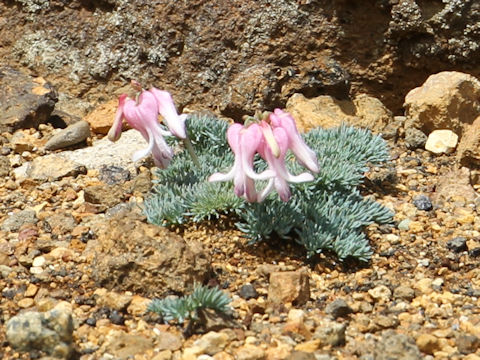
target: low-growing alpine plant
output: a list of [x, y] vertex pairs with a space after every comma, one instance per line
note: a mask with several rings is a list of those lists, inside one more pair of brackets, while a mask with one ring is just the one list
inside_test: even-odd
[[[152, 151], [157, 169], [154, 191], [144, 203], [148, 221], [161, 226], [177, 225], [217, 218], [226, 215], [233, 217], [237, 226], [253, 243], [274, 236], [284, 239], [293, 239], [305, 247], [308, 256], [328, 250], [336, 253], [342, 260], [350, 256], [367, 262], [373, 252], [363, 230], [368, 224], [391, 222], [393, 213], [378, 203], [363, 198], [357, 189], [370, 165], [380, 165], [389, 159], [388, 150], [384, 140], [366, 130], [343, 125], [334, 129], [316, 128], [301, 136], [291, 115], [279, 109], [250, 118], [243, 124], [230, 124], [211, 115], [178, 115], [169, 94], [152, 88], [149, 93], [141, 89], [136, 101], [132, 100], [127, 104], [120, 97], [120, 104], [112, 134], [118, 134], [118, 118], [124, 118], [149, 141], [148, 152]], [[170, 131], [166, 133], [155, 130], [161, 126], [151, 119], [159, 114], [163, 116]], [[159, 154], [154, 150], [157, 143], [162, 143], [162, 149], [183, 148], [189, 151], [164, 151], [166, 155], [156, 159]], [[159, 134], [172, 136], [166, 138], [164, 145], [158, 138]], [[162, 110], [162, 104], [167, 104], [169, 111]]]

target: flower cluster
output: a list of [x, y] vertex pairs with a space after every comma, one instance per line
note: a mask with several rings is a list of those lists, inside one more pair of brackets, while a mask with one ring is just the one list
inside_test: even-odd
[[[139, 91], [135, 99], [131, 99], [125, 94], [121, 95], [119, 99], [119, 106], [115, 116], [114, 122], [108, 134], [108, 138], [112, 141], [116, 141], [120, 138], [122, 129], [122, 120], [125, 119], [130, 126], [139, 131], [148, 143], [148, 147], [138, 151], [133, 155], [134, 162], [152, 153], [155, 165], [161, 168], [166, 168], [169, 164], [173, 156], [173, 152], [166, 142], [163, 136], [175, 136], [181, 139], [186, 139], [186, 130], [185, 126], [186, 114], [178, 114], [171, 95], [166, 91], [159, 90], [155, 88], [148, 90], [142, 90], [138, 82], [132, 81], [132, 86]], [[163, 118], [169, 130], [169, 131], [163, 129], [158, 122], [158, 117], [159, 113]]]
[[[209, 182], [234, 180], [234, 191], [237, 196], [244, 196], [250, 202], [262, 202], [275, 187], [282, 201], [288, 201], [291, 195], [288, 182], [300, 183], [313, 180], [313, 174], [305, 172], [295, 176], [286, 169], [285, 156], [288, 150], [292, 151], [299, 163], [316, 174], [319, 170], [315, 152], [308, 147], [299, 134], [293, 117], [280, 109], [276, 109], [258, 123], [252, 123], [245, 126], [237, 123], [230, 126], [227, 132], [228, 142], [235, 156], [233, 167], [228, 173], [215, 173], [209, 177]], [[268, 163], [268, 169], [260, 173], [254, 171], [254, 159], [256, 152]], [[255, 180], [268, 180], [266, 187], [260, 191], [256, 191]]]

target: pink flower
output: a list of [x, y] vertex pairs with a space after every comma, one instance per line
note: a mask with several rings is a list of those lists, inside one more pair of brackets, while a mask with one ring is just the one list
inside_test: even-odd
[[301, 165], [302, 165], [314, 173], [318, 173], [319, 169], [317, 159], [315, 152], [308, 147], [298, 132], [294, 119], [290, 114], [280, 109], [275, 109], [274, 112], [269, 115], [269, 119], [274, 129], [279, 128], [283, 128], [287, 135], [289, 142], [289, 147]]
[[272, 175], [269, 173], [255, 174], [253, 167], [253, 162], [254, 156], [262, 138], [262, 134], [258, 125], [254, 124], [245, 129], [241, 124], [235, 123], [228, 128], [227, 133], [227, 140], [235, 156], [234, 165], [228, 173], [215, 173], [210, 176], [208, 181], [213, 182], [234, 180], [234, 191], [237, 196], [245, 196], [248, 202], [253, 202], [257, 201], [257, 193], [255, 187], [254, 178], [261, 179], [265, 179]]
[[[139, 131], [149, 144], [146, 149], [138, 151], [133, 155], [133, 160], [136, 161], [152, 153], [155, 165], [161, 168], [166, 168], [169, 164], [173, 156], [173, 152], [166, 142], [163, 136], [169, 136], [173, 134], [181, 138], [186, 138], [185, 121], [186, 115], [178, 115], [174, 106], [172, 98], [168, 92], [153, 88], [149, 91], [141, 91], [137, 101], [128, 98], [126, 94], [121, 95], [119, 99], [119, 106], [117, 110], [113, 124], [108, 134], [108, 138], [112, 141], [116, 141], [120, 138], [122, 129], [122, 120], [125, 119], [130, 126]], [[159, 112], [163, 116], [170, 130], [166, 131], [162, 129], [158, 121]]]
[[[288, 182], [298, 183], [310, 181], [314, 179], [313, 175], [307, 172], [297, 175], [292, 174], [286, 169], [285, 156], [289, 149], [298, 151], [303, 157], [302, 163], [306, 163], [313, 169], [318, 169], [315, 153], [304, 143], [297, 130], [294, 122], [290, 115], [282, 112], [273, 116], [277, 126], [272, 126], [264, 120], [260, 124], [254, 123], [245, 127], [239, 124], [232, 124], [227, 131], [228, 142], [235, 156], [234, 165], [228, 173], [216, 173], [210, 176], [209, 181], [234, 181], [234, 191], [237, 196], [245, 196], [248, 202], [262, 202], [270, 192], [275, 189], [283, 201], [288, 201], [291, 195]], [[257, 152], [267, 163], [268, 169], [260, 173], [256, 173], [253, 167], [254, 157]], [[259, 194], [256, 190], [254, 180], [269, 180], [266, 186]], [[289, 117], [283, 120], [284, 114]]]
[[[258, 194], [257, 202], [263, 201], [270, 192], [275, 188], [282, 201], [288, 201], [291, 195], [291, 194], [288, 182], [298, 183], [312, 181], [314, 178], [312, 174], [305, 172], [298, 175], [294, 175], [287, 171], [285, 160], [285, 155], [290, 146], [290, 139], [285, 129], [278, 127], [273, 129], [273, 140], [276, 144], [272, 146], [272, 140], [268, 141], [269, 137], [264, 137], [258, 149], [260, 154], [274, 174], [263, 191]], [[272, 131], [267, 123], [262, 121], [261, 125], [265, 132], [267, 133]], [[278, 157], [275, 153], [278, 147]]]

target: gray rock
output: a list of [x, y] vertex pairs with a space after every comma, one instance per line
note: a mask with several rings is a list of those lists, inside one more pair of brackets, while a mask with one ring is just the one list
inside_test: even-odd
[[392, 330], [388, 330], [383, 333], [381, 338], [375, 346], [374, 355], [374, 360], [389, 360], [393, 359], [400, 360], [420, 360], [423, 358], [413, 338], [403, 334], [399, 334]]
[[348, 305], [344, 299], [339, 298], [335, 300], [327, 305], [325, 310], [327, 314], [331, 315], [334, 318], [343, 317], [353, 312], [352, 311], [352, 310], [349, 305]]
[[413, 199], [413, 203], [416, 207], [417, 209], [425, 211], [429, 211], [433, 209], [433, 205], [429, 197], [425, 195], [418, 195]]
[[57, 133], [49, 139], [45, 146], [45, 150], [55, 150], [65, 148], [74, 145], [78, 144], [86, 140], [90, 135], [90, 127], [87, 121], [80, 121], [71, 125]]
[[37, 128], [39, 124], [46, 122], [54, 108], [57, 99], [55, 91], [51, 85], [44, 80], [39, 78], [35, 79], [16, 70], [8, 67], [0, 67], [0, 108], [0, 132], [10, 132], [22, 128]]
[[22, 225], [28, 223], [35, 224], [38, 220], [36, 214], [34, 210], [23, 210], [12, 214], [8, 216], [3, 223], [1, 228], [5, 231], [10, 232], [15, 232], [19, 230]]
[[420, 130], [416, 128], [410, 127], [405, 130], [405, 141], [407, 148], [411, 149], [415, 149], [422, 148], [424, 147], [427, 140], [427, 136]]
[[242, 285], [240, 289], [239, 290], [239, 296], [245, 299], [257, 298], [258, 296], [258, 294], [255, 288], [251, 283], [247, 283], [247, 284]]
[[464, 237], [455, 237], [447, 242], [447, 248], [456, 253], [459, 253], [467, 250], [467, 239]]
[[50, 311], [44, 313], [36, 312], [26, 312], [18, 315], [12, 318], [7, 322], [6, 329], [7, 341], [16, 349], [22, 351], [41, 351], [57, 358], [67, 359], [70, 355], [72, 351], [73, 330], [74, 328], [71, 307], [68, 303], [62, 302]]
[[347, 326], [346, 323], [340, 323], [335, 321], [331, 321], [326, 319], [322, 319], [320, 323], [315, 330], [312, 339], [319, 339], [322, 345], [340, 346], [345, 344], [346, 339], [345, 334]]

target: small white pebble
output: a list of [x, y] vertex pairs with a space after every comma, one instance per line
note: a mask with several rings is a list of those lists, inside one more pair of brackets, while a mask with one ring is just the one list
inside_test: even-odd
[[46, 260], [43, 256], [37, 256], [39, 257], [35, 257], [33, 260], [32, 266], [35, 267], [43, 267], [44, 264], [45, 266]]

